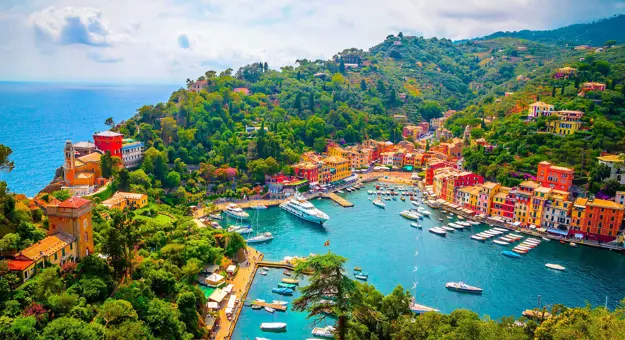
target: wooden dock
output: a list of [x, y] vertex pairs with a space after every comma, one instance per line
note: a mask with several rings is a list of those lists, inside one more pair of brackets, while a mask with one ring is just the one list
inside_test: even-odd
[[262, 261], [258, 261], [257, 264], [258, 267], [277, 268], [287, 269], [290, 270], [294, 270], [294, 266], [290, 264], [281, 262]]
[[253, 305], [257, 305], [263, 307], [268, 307], [272, 308], [276, 310], [282, 311], [286, 311], [287, 310], [287, 306], [285, 305], [272, 303], [257, 301], [252, 301], [251, 304]]
[[334, 193], [329, 193], [325, 194], [321, 197], [329, 198], [343, 207], [352, 207], [355, 205], [354, 204], [341, 197]]

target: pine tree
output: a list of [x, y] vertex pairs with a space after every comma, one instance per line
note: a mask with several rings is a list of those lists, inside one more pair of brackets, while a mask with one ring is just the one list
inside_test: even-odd
[[339, 72], [343, 74], [345, 74], [345, 65], [343, 60], [341, 57], [339, 67]]
[[554, 97], [555, 97], [556, 94], [556, 90], [555, 86], [552, 88], [552, 92], [551, 96]]
[[298, 81], [301, 79], [301, 72], [298, 70], [296, 77]]
[[294, 106], [297, 110], [299, 112], [301, 112], [302, 107], [301, 104], [301, 94], [299, 91], [296, 95]]
[[310, 92], [309, 95], [309, 110], [314, 113], [315, 109], [314, 95], [313, 92]]
[[564, 96], [565, 88], [564, 84], [561, 89], [561, 94], [560, 92], [561, 96]]
[[580, 81], [579, 77], [576, 77], [575, 81], [575, 85], [574, 85], [577, 90], [579, 87]]
[[367, 87], [366, 83], [364, 79], [361, 79], [361, 81], [360, 86], [362, 91], [366, 91]]
[[266, 61], [264, 64], [264, 71], [267, 72], [268, 70], [268, 65]]

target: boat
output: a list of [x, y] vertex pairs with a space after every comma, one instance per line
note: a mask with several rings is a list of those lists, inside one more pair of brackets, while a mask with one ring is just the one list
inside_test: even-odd
[[270, 331], [274, 331], [285, 330], [287, 326], [287, 324], [286, 323], [276, 322], [268, 322], [266, 323], [261, 323], [260, 328], [262, 330]]
[[464, 227], [471, 227], [471, 224], [467, 223], [468, 222], [459, 221], [455, 223]]
[[392, 200], [395, 201], [398, 199], [396, 197], [392, 197]]
[[516, 253], [523, 254], [527, 254], [528, 252], [528, 250], [520, 249], [516, 247], [511, 250]]
[[267, 306], [264, 307], [265, 311], [266, 311], [270, 313], [274, 313], [275, 311], [275, 309], [271, 307]]
[[569, 246], [573, 247], [577, 247], [577, 244], [572, 242], [571, 243], [570, 241]]
[[298, 285], [299, 284], [299, 280], [295, 279], [287, 278], [283, 278], [282, 277], [281, 282], [285, 283], [294, 284]]
[[414, 298], [413, 297], [409, 305], [410, 310], [414, 313], [418, 315], [425, 314], [423, 313], [430, 312], [439, 312], [439, 310], [434, 308], [419, 304], [418, 304], [414, 302]]
[[462, 282], [449, 282], [447, 283], [446, 284], [446, 289], [461, 292], [476, 294], [482, 294], [483, 291], [484, 290], [478, 287], [468, 285]]
[[239, 234], [248, 234], [253, 232], [253, 229], [250, 227], [252, 226], [242, 226], [232, 225], [226, 229], [229, 232], [235, 232]]
[[364, 273], [356, 273], [355, 272], [354, 277], [359, 280], [366, 281], [368, 278], [368, 274]]
[[325, 338], [333, 338], [334, 336], [335, 328], [332, 326], [329, 326], [325, 327], [315, 327], [312, 332], [312, 335], [315, 336]]
[[354, 267], [354, 271], [357, 272], [361, 272], [362, 270], [362, 268], [360, 267]]
[[338, 190], [337, 193], [342, 194], [345, 192], [341, 190]]
[[412, 225], [410, 226], [418, 229], [422, 229], [422, 225], [421, 225], [417, 223], [413, 222], [409, 225]]
[[261, 269], [260, 274], [265, 276], [269, 273], [266, 271], [262, 270]]
[[255, 337], [254, 340], [270, 340], [270, 339], [262, 337]]
[[265, 205], [259, 204], [255, 205], [254, 205], [250, 207], [251, 209], [258, 210], [264, 210], [269, 208]]
[[391, 199], [391, 198], [387, 196], [383, 198], [385, 199], [384, 200], [390, 201]]
[[502, 251], [501, 254], [508, 257], [517, 258], [521, 258], [521, 256], [520, 255], [516, 253], [511, 251], [505, 250], [506, 251]]
[[221, 220], [223, 219], [221, 215], [217, 214], [211, 214], [208, 216], [212, 219], [217, 220]]
[[272, 291], [274, 293], [282, 295], [292, 295], [294, 291], [293, 289], [285, 288], [273, 288]]
[[464, 228], [464, 227], [455, 223], [449, 223], [448, 225], [453, 228], [459, 230], [463, 230]]
[[433, 228], [428, 229], [428, 231], [437, 235], [442, 236], [446, 236], [447, 232], [446, 231], [442, 229], [437, 227], [433, 227]]
[[252, 304], [251, 307], [252, 309], [257, 310], [261, 309], [263, 307], [261, 306], [256, 304]]
[[405, 199], [402, 195], [400, 198], [401, 201], [405, 201]]
[[444, 219], [442, 218], [437, 218], [438, 221], [444, 221]]
[[446, 231], [451, 232], [455, 232], [455, 229], [451, 227], [445, 226], [440, 227]]
[[493, 243], [500, 245], [509, 245], [510, 243], [505, 241], [495, 240], [493, 240]]
[[399, 215], [407, 219], [412, 220], [417, 220], [420, 218], [420, 214], [417, 213], [417, 212], [409, 210], [404, 210], [399, 213]]
[[546, 237], [544, 237], [543, 235], [542, 240], [546, 241], [550, 241], [550, 239]]
[[292, 271], [287, 269], [288, 270], [283, 271], [283, 275], [288, 276], [288, 277], [292, 276], [293, 272]]
[[288, 305], [288, 302], [286, 301], [278, 300], [274, 300], [273, 299], [272, 304], [279, 305]]
[[227, 215], [237, 219], [241, 219], [243, 220], [249, 218], [249, 214], [244, 211], [236, 204], [230, 203], [223, 212]]
[[507, 229], [499, 228], [493, 228], [494, 230], [504, 232], [508, 232], [508, 231]]
[[411, 204], [415, 206], [419, 206], [419, 203], [417, 202], [418, 201], [410, 200]]
[[532, 318], [545, 319], [551, 317], [551, 315], [550, 313], [546, 311], [542, 311], [530, 310], [529, 309], [522, 312], [522, 315], [528, 318]]
[[259, 243], [268, 241], [273, 239], [273, 236], [271, 232], [264, 232], [264, 233], [257, 235], [246, 240], [247, 243]]
[[282, 283], [278, 283], [278, 287], [280, 288], [284, 288], [293, 289], [293, 290], [297, 288], [297, 285], [295, 284]]
[[560, 271], [564, 271], [566, 268], [560, 265], [556, 264], [546, 263], [548, 264], [545, 264], [546, 267], [551, 269]]
[[382, 208], [384, 209], [386, 205], [383, 203], [379, 196], [378, 195], [378, 199], [377, 197], [376, 199], [372, 201], [373, 205], [378, 206], [376, 207]]
[[315, 223], [322, 224], [327, 221], [330, 217], [326, 214], [320, 210], [316, 208], [313, 204], [307, 201], [302, 197], [297, 195], [281, 204], [280, 203], [280, 208], [298, 217], [307, 221]]
[[419, 209], [419, 213], [420, 213], [427, 217], [430, 217], [431, 213], [428, 211], [421, 209]]
[[478, 241], [485, 241], [486, 239], [486, 238], [476, 235], [472, 235], [471, 238]]

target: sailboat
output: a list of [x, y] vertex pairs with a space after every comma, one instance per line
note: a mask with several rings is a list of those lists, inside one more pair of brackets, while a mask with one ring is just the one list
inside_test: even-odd
[[[410, 310], [416, 314], [419, 315], [423, 314], [427, 312], [438, 312], [439, 310], [434, 308], [419, 304], [416, 303], [417, 274], [418, 268], [416, 265], [416, 258], [415, 260], [415, 264], [413, 272], [414, 274], [414, 279], [412, 288], [413, 292], [411, 300], [409, 306]], [[418, 251], [416, 249], [414, 257], [418, 256]]]
[[[257, 234], [256, 235], [246, 240], [247, 243], [259, 243], [269, 241], [273, 239], [273, 237], [272, 233], [267, 231], [268, 232], [261, 232], [263, 233], [257, 232]], [[259, 226], [258, 221], [258, 211], [255, 211], [255, 227], [258, 231]]]
[[373, 205], [374, 205], [380, 208], [384, 209], [386, 205], [382, 202], [381, 198], [378, 194], [378, 197], [374, 200], [372, 201]]

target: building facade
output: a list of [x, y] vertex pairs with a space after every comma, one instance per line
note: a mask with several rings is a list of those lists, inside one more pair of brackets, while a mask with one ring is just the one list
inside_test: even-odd
[[548, 162], [545, 161], [538, 163], [537, 180], [542, 186], [554, 189], [569, 192], [573, 184], [574, 170], [569, 168], [551, 165], [552, 164]]
[[621, 155], [605, 155], [597, 158], [600, 164], [606, 165], [610, 170], [610, 175], [608, 179], [613, 179], [617, 180], [621, 184], [625, 184], [625, 175], [623, 175], [625, 166], [624, 161]]
[[143, 159], [144, 145], [142, 142], [129, 139], [124, 139], [121, 150], [122, 156], [121, 156], [124, 167], [130, 169], [140, 166]]
[[122, 157], [121, 149], [123, 144], [123, 135], [112, 131], [105, 131], [103, 132], [98, 132], [93, 135], [95, 145], [98, 150], [102, 151], [102, 153], [110, 152], [111, 156], [118, 157]]

